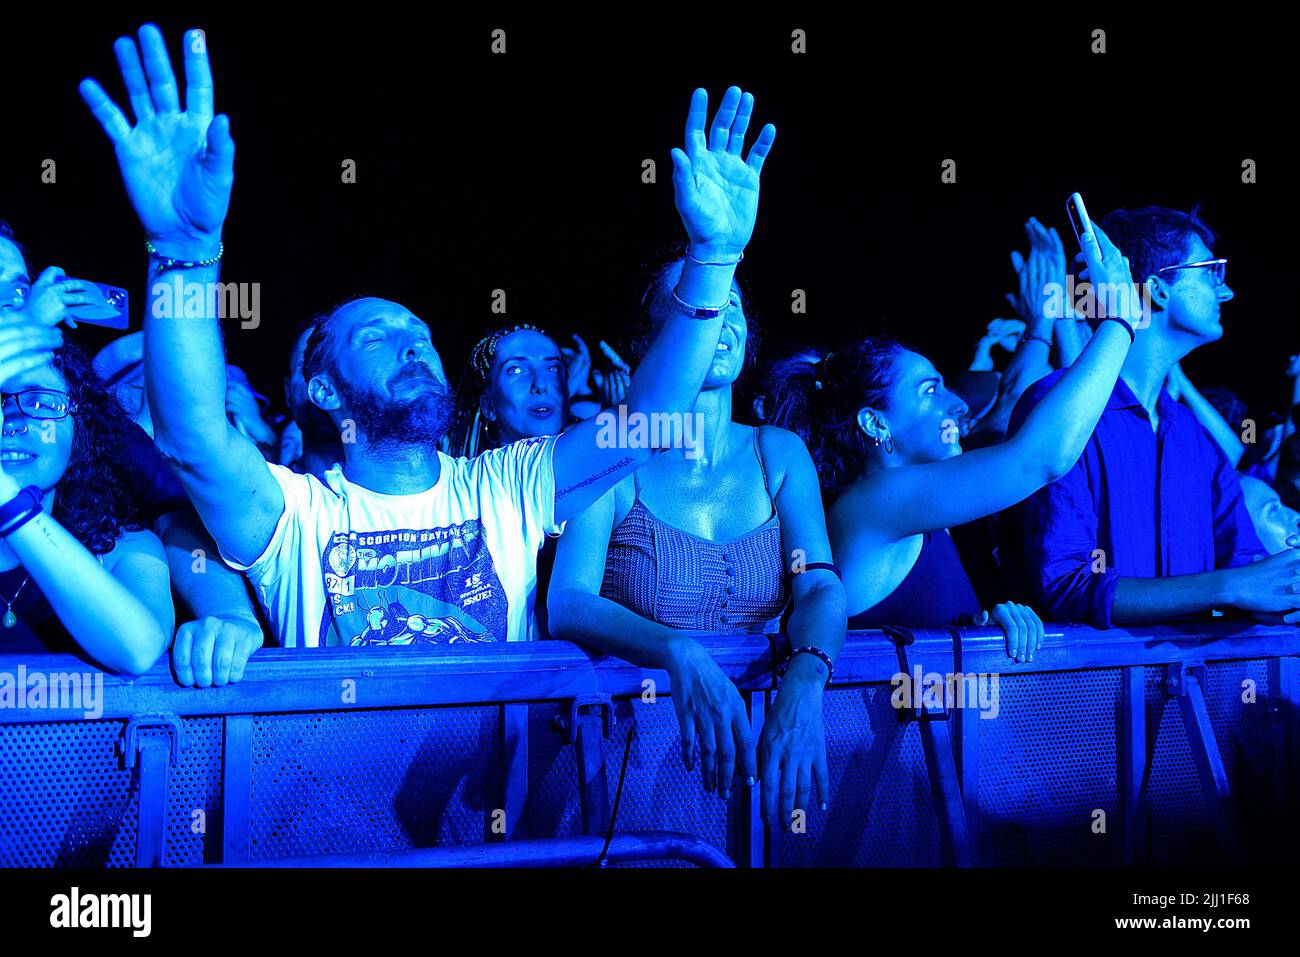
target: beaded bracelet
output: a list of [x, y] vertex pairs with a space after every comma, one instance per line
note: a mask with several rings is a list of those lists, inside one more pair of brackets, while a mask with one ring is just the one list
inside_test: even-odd
[[792, 660], [799, 654], [811, 654], [818, 658], [826, 665], [828, 672], [826, 684], [829, 684], [833, 675], [833, 663], [830, 657], [822, 649], [809, 645], [794, 648], [781, 667], [779, 675], [783, 678]]
[[150, 240], [146, 239], [145, 246], [147, 251], [157, 262], [160, 270], [201, 268], [216, 265], [221, 261], [224, 254], [224, 242], [219, 242], [218, 251], [216, 255], [207, 259], [196, 261], [185, 261], [163, 255], [159, 253]]

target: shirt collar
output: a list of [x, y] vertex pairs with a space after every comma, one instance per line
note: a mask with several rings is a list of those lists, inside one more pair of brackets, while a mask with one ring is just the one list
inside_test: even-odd
[[[1132, 390], [1122, 378], [1117, 379], [1116, 385], [1107, 403], [1106, 410], [1132, 410], [1140, 413], [1146, 418], [1145, 408]], [[1169, 415], [1171, 405], [1176, 405], [1175, 399], [1162, 387], [1157, 400], [1157, 412], [1162, 420], [1167, 419]]]

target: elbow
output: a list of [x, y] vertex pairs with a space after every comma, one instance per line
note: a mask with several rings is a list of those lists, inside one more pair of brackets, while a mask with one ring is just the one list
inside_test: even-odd
[[115, 665], [114, 670], [125, 677], [138, 678], [149, 672], [163, 656], [166, 650], [166, 644], [162, 639], [162, 631], [157, 628], [156, 633], [152, 633], [136, 643], [129, 644], [123, 649], [124, 655]]
[[1052, 456], [1048, 462], [1044, 463], [1040, 487], [1052, 484], [1065, 477], [1073, 469], [1082, 453], [1078, 451], [1069, 450]]
[[574, 589], [565, 587], [551, 590], [548, 595], [546, 608], [547, 614], [547, 625], [552, 637], [567, 640], [576, 640], [576, 624], [580, 619], [580, 608], [584, 594]]

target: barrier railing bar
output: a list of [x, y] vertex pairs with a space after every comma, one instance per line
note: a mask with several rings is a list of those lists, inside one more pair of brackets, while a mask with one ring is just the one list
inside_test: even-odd
[[252, 783], [253, 717], [245, 715], [232, 715], [225, 718], [223, 731], [221, 849], [221, 860], [225, 863], [239, 863], [248, 861], [250, 853]]
[[[761, 783], [750, 789], [741, 788], [739, 816], [740, 835], [738, 857], [742, 866], [754, 869], [767, 867], [768, 845], [767, 832], [761, 815]], [[767, 692], [751, 692], [744, 695], [748, 709], [752, 736], [756, 746], [767, 714]]]
[[522, 820], [528, 796], [529, 782], [529, 709], [527, 704], [510, 703], [502, 705], [500, 710], [501, 808], [504, 814], [504, 832], [500, 831], [491, 813], [485, 819], [485, 841], [508, 840], [516, 838], [518, 825]]
[[1145, 667], [1132, 666], [1123, 669], [1116, 727], [1118, 800], [1125, 837], [1125, 861], [1131, 865], [1146, 862], [1150, 856], [1147, 838], [1147, 806], [1146, 802], [1148, 762], [1146, 734], [1146, 718]]
[[[543, 641], [490, 645], [365, 649], [264, 649], [251, 659], [242, 682], [218, 688], [198, 689], [177, 687], [165, 660], [139, 679], [103, 676], [102, 718], [125, 718], [144, 711], [194, 716], [454, 705], [461, 706], [565, 700], [587, 695], [638, 696], [646, 679], [654, 680], [661, 693], [671, 694], [666, 674], [586, 651], [565, 641]], [[1033, 663], [1018, 664], [1006, 658], [1001, 632], [988, 628], [962, 630], [964, 672], [970, 673], [1026, 674], [1164, 664], [1187, 660], [1213, 661], [1300, 655], [1300, 629], [1288, 626], [1249, 625], [1215, 620], [1192, 625], [1154, 626], [1136, 634], [1119, 629], [1100, 631], [1083, 626], [1051, 626], [1047, 642]], [[764, 635], [698, 635], [721, 668], [743, 691], [770, 689], [773, 657], [779, 654]], [[894, 646], [880, 631], [850, 632], [836, 666], [835, 687], [891, 681], [898, 670]], [[29, 672], [86, 673], [91, 667], [70, 655], [0, 656], [0, 677], [22, 665]], [[931, 670], [952, 656], [952, 632], [945, 630], [915, 630], [912, 658]], [[84, 719], [84, 708], [0, 706], [0, 724]], [[347, 679], [355, 682], [355, 693], [340, 706], [339, 684]]]
[[[281, 868], [308, 867], [314, 868], [393, 867], [482, 868], [591, 867], [600, 857], [606, 839], [600, 835], [585, 835], [578, 837], [521, 840], [480, 845], [415, 849], [381, 852], [264, 859], [251, 862], [258, 867]], [[677, 832], [647, 831], [615, 834], [604, 859], [610, 864], [665, 860], [679, 860], [710, 868], [731, 868], [736, 865], [721, 851], [699, 837]], [[239, 866], [221, 864], [213, 867]]]

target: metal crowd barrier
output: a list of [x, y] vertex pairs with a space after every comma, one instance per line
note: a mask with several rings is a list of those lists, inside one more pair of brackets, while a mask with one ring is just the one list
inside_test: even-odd
[[[850, 631], [824, 702], [833, 801], [768, 828], [760, 819], [758, 788], [723, 803], [683, 767], [667, 676], [559, 642], [390, 649], [262, 650], [251, 660], [243, 681], [219, 689], [177, 688], [164, 662], [134, 681], [110, 676], [71, 656], [0, 656], [0, 866], [523, 866], [664, 863], [716, 866], [1117, 865], [1177, 863], [1276, 863], [1295, 846], [1296, 759], [1300, 746], [1300, 629], [1220, 620], [1126, 631], [1049, 625], [1047, 642], [1032, 664], [1010, 662], [997, 629]], [[756, 733], [775, 694], [773, 667], [787, 648], [779, 636], [699, 636], [746, 700]], [[70, 693], [103, 682], [93, 708]], [[35, 699], [34, 674], [59, 692]]]

